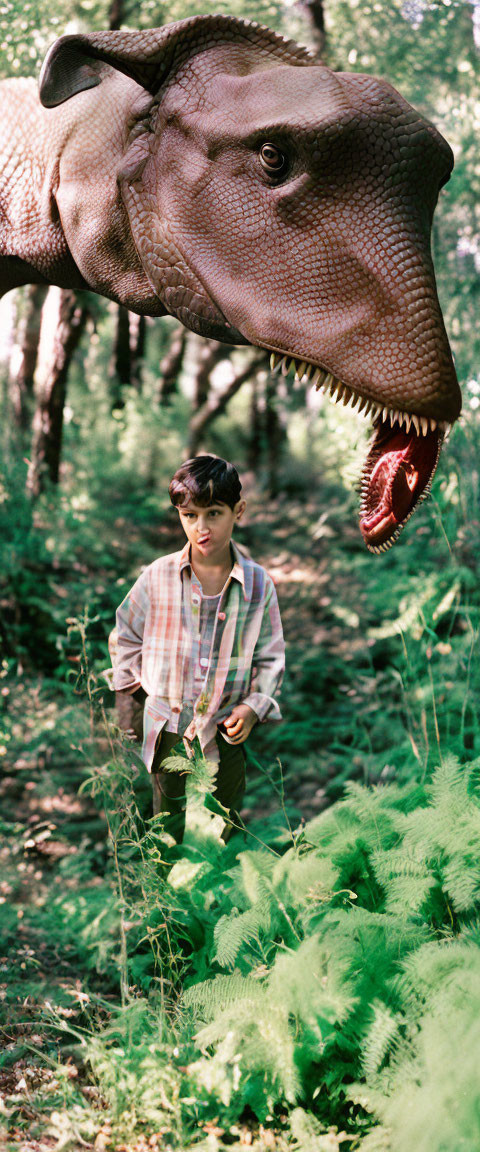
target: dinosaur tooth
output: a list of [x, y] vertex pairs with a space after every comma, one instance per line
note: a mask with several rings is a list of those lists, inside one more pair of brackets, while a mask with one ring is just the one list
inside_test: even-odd
[[420, 429], [419, 418], [414, 414], [412, 414], [412, 422], [418, 435], [420, 435]]
[[281, 369], [282, 375], [287, 376], [289, 369], [289, 365], [288, 358], [287, 356], [283, 356], [281, 363]]
[[272, 372], [277, 371], [280, 367], [282, 362], [282, 358], [280, 354], [273, 351], [270, 356], [270, 367]]
[[420, 417], [420, 422], [423, 435], [425, 436], [428, 434], [429, 428], [429, 423], [428, 418], [424, 417]]

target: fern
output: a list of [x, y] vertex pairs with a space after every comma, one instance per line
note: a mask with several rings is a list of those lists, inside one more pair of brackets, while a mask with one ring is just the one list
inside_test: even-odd
[[399, 1026], [401, 1019], [398, 1014], [395, 1015], [381, 1003], [375, 1001], [372, 1006], [374, 1017], [373, 1022], [366, 1035], [364, 1045], [362, 1063], [364, 1075], [368, 1078], [376, 1075], [387, 1058], [391, 1050], [394, 1039], [398, 1036]]
[[215, 1018], [216, 1013], [223, 1012], [231, 1006], [246, 1001], [251, 1009], [264, 1002], [264, 991], [261, 983], [251, 978], [246, 978], [239, 975], [228, 976], [220, 975], [214, 979], [193, 985], [184, 991], [182, 998], [183, 1005], [192, 1009], [197, 1015], [201, 1015], [205, 1019]]
[[266, 898], [240, 914], [237, 909], [233, 909], [230, 915], [221, 917], [214, 929], [214, 938], [215, 948], [214, 957], [222, 967], [234, 967], [239, 952], [243, 945], [252, 943], [259, 940], [261, 933], [267, 933], [270, 927], [271, 921], [269, 912], [270, 902]]
[[292, 1110], [289, 1119], [290, 1130], [294, 1141], [293, 1148], [296, 1152], [340, 1152], [341, 1146], [335, 1132], [331, 1130], [326, 1133], [324, 1127], [313, 1114], [298, 1106]]

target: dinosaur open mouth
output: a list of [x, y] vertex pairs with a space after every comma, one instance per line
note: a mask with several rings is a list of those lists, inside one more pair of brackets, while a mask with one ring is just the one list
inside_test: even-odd
[[444, 433], [437, 427], [429, 430], [426, 434], [418, 435], [412, 427], [408, 432], [396, 422], [392, 425], [381, 422], [374, 428], [374, 435], [363, 471], [360, 525], [361, 531], [368, 548], [373, 551], [382, 551], [391, 546], [419, 502], [428, 494], [439, 456]]
[[271, 370], [281, 370], [285, 376], [294, 368], [296, 380], [305, 380], [327, 393], [334, 401], [365, 415], [373, 415], [374, 433], [363, 471], [361, 495], [360, 529], [368, 549], [374, 552], [384, 551], [392, 545], [417, 505], [429, 492], [444, 437], [450, 425], [431, 418], [384, 407], [360, 395], [350, 385], [345, 385], [321, 368], [279, 353], [271, 353]]

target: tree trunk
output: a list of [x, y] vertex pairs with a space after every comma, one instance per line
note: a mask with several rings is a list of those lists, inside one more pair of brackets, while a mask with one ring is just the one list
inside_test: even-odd
[[22, 430], [28, 427], [30, 414], [29, 409], [33, 394], [34, 377], [39, 345], [42, 309], [47, 293], [47, 286], [34, 284], [27, 287], [23, 301], [23, 309], [19, 308], [20, 314], [16, 334], [11, 353], [9, 365], [9, 393], [13, 410], [15, 424]]
[[122, 305], [116, 305], [116, 321], [115, 332], [109, 368], [110, 390], [112, 409], [118, 409], [124, 407], [121, 389], [125, 386], [134, 387], [137, 391], [141, 391], [141, 362], [145, 347], [145, 317], [134, 314]]
[[213, 420], [224, 412], [230, 399], [237, 393], [243, 384], [258, 372], [260, 368], [266, 366], [266, 357], [263, 353], [248, 364], [246, 369], [236, 376], [232, 381], [221, 393], [211, 394], [190, 421], [189, 440], [189, 453], [192, 457], [197, 453], [203, 436], [207, 427], [211, 424]]
[[317, 56], [321, 59], [325, 57], [327, 40], [326, 36], [325, 15], [324, 0], [300, 0], [299, 5], [306, 13], [310, 24]]
[[115, 312], [115, 333], [113, 341], [112, 350], [108, 371], [109, 381], [109, 391], [112, 411], [125, 407], [121, 389], [125, 385], [130, 384], [131, 376], [129, 317], [128, 310], [122, 305], [113, 305]]
[[281, 394], [278, 379], [269, 372], [265, 382], [265, 432], [267, 459], [268, 493], [272, 498], [278, 494], [278, 471], [286, 439], [286, 420], [281, 418], [280, 401]]
[[109, 8], [109, 12], [108, 25], [110, 30], [115, 31], [119, 30], [125, 18], [124, 5], [124, 0], [111, 0]]
[[[10, 394], [9, 366], [15, 345], [17, 322], [17, 304], [18, 290], [6, 294], [0, 301], [0, 376], [2, 409], [7, 413], [13, 405], [13, 398]], [[10, 423], [5, 420], [4, 427], [6, 431]]]
[[186, 344], [186, 338], [187, 332], [183, 325], [179, 325], [173, 332], [169, 347], [161, 362], [159, 370], [159, 382], [157, 392], [157, 400], [160, 406], [166, 406], [176, 391], [179, 374], [182, 368]]
[[86, 306], [79, 301], [75, 292], [52, 286], [48, 292], [42, 313], [42, 320], [35, 381], [37, 397], [37, 405], [34, 418], [32, 452], [27, 481], [27, 487], [34, 498], [44, 490], [47, 481], [58, 484], [63, 426], [63, 416], [68, 370], [84, 329], [88, 314]]
[[252, 387], [250, 409], [249, 432], [249, 440], [247, 454], [247, 463], [250, 470], [256, 472], [258, 468], [262, 452], [263, 430], [263, 416], [264, 398], [257, 373], [252, 380]]
[[229, 355], [230, 348], [217, 340], [199, 338], [198, 345], [197, 368], [194, 384], [193, 409], [195, 413], [202, 409], [208, 400], [210, 388], [210, 377], [217, 364]]
[[129, 312], [129, 332], [131, 384], [139, 394], [142, 390], [142, 370], [146, 344], [146, 320], [145, 316]]

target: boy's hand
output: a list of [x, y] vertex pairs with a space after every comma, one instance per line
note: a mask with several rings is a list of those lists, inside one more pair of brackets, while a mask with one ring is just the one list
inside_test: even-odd
[[131, 693], [117, 690], [115, 694], [115, 700], [118, 723], [123, 732], [131, 739], [136, 739], [140, 741], [143, 739], [143, 706]]
[[235, 707], [231, 713], [223, 722], [226, 734], [233, 743], [238, 744], [246, 740], [258, 718], [255, 712], [247, 704], [240, 704]]

